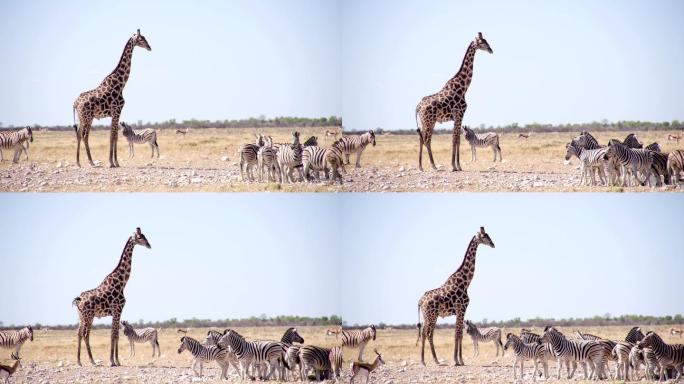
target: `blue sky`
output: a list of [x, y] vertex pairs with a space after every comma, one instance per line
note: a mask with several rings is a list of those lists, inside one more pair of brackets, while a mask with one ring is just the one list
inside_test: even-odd
[[244, 0], [187, 2], [183, 1], [55, 1], [42, 0], [34, 1], [2, 0], [0, 4], [0, 45], [4, 48], [0, 68], [0, 121], [4, 124], [72, 124], [72, 105], [79, 93], [96, 87], [117, 64], [126, 41], [139, 28], [150, 44], [153, 51], [135, 49], [131, 75], [124, 92], [126, 103], [122, 116], [125, 121], [159, 121], [169, 119], [231, 119], [264, 116], [328, 116], [341, 114], [339, 86], [340, 75], [339, 4], [336, 0]]
[[478, 253], [475, 276], [469, 291], [471, 301], [467, 317], [475, 320], [544, 317], [563, 318], [625, 313], [659, 315], [682, 313], [681, 302], [677, 297], [684, 258], [680, 247], [682, 200], [678, 194], [372, 194], [201, 194], [116, 194], [0, 194], [0, 205], [6, 209], [0, 228], [3, 238], [0, 264], [4, 268], [0, 286], [3, 298], [0, 322], [17, 323], [69, 324], [77, 322], [77, 314], [70, 301], [83, 290], [95, 288], [116, 265], [124, 244], [137, 225], [141, 227], [153, 249], [135, 248], [132, 275], [125, 292], [127, 301], [123, 317], [134, 321], [197, 318], [219, 319], [288, 314], [307, 316], [341, 314], [348, 323], [416, 323], [418, 298], [427, 290], [440, 286], [460, 264], [467, 244], [480, 226], [485, 226], [497, 248], [482, 248]]
[[682, 105], [684, 54], [684, 25], [680, 22], [684, 4], [676, 0], [573, 0], [547, 1], [355, 0], [245, 0], [185, 2], [181, 1], [33, 1], [1, 0], [0, 44], [4, 47], [0, 70], [0, 120], [5, 126], [27, 124], [72, 124], [72, 103], [79, 93], [93, 88], [115, 67], [125, 42], [138, 27], [152, 45], [152, 52], [134, 51], [132, 74], [124, 93], [127, 101], [123, 114], [124, 121], [159, 121], [169, 119], [232, 119], [263, 115], [269, 117], [285, 115], [316, 116], [342, 115], [348, 129], [406, 129], [415, 126], [414, 107], [423, 96], [437, 92], [459, 68], [466, 47], [480, 30], [494, 49], [494, 55], [477, 54], [474, 79], [467, 96], [469, 105], [464, 124], [561, 123], [609, 120], [684, 120]]
[[466, 48], [478, 32], [482, 32], [495, 52], [492, 56], [481, 51], [475, 57], [474, 77], [466, 97], [468, 105], [464, 120], [465, 125], [500, 125], [512, 123], [565, 123], [610, 120], [643, 120], [660, 121], [683, 120], [684, 60], [684, 25], [680, 22], [684, 11], [684, 3], [676, 0], [641, 1], [637, 0], [533, 0], [517, 1], [495, 0], [472, 1], [432, 0], [420, 1], [366, 0], [348, 0], [344, 2], [342, 24], [343, 59], [342, 96], [344, 126], [355, 129], [382, 127], [386, 129], [415, 128], [415, 107], [422, 97], [436, 92], [458, 71]]

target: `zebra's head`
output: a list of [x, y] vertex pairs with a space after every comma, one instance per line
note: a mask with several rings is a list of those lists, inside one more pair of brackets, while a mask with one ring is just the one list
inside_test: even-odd
[[466, 139], [467, 140], [473, 137], [474, 135], [474, 131], [467, 126], [462, 126], [462, 128], [464, 136]]
[[373, 146], [376, 146], [376, 139], [375, 134], [373, 130], [369, 130], [368, 132], [370, 140]]
[[473, 43], [474, 44], [476, 49], [482, 50], [487, 52], [491, 54], [494, 52], [486, 40], [483, 36], [481, 32], [478, 32], [478, 34], [474, 40]]
[[265, 142], [264, 143], [264, 138], [262, 134], [255, 134], [255, 144], [260, 147], [264, 146]]
[[469, 334], [471, 334], [476, 328], [474, 324], [469, 320], [464, 320], [464, 324], [466, 329], [466, 333]]
[[129, 125], [122, 121], [122, 122], [119, 123], [122, 129], [123, 135], [126, 136], [130, 136], [131, 132], [132, 134], [132, 129]]
[[28, 332], [29, 339], [32, 343], [33, 339], [33, 330], [31, 325], [27, 325], [26, 328]]
[[33, 141], [32, 129], [28, 126], [27, 125], [25, 129], [27, 130], [27, 131], [29, 139], [30, 142], [34, 142]]
[[142, 233], [140, 228], [138, 226], [132, 236], [132, 237], [136, 245], [141, 245], [149, 249], [151, 248], [151, 247], [148, 241], [143, 233]]
[[299, 145], [300, 143], [300, 139], [299, 141], [300, 135], [300, 133], [296, 131], [294, 131], [290, 134], [292, 134], [292, 145]]
[[179, 354], [183, 352], [186, 348], [187, 350], [187, 345], [186, 343], [187, 337], [183, 336], [180, 340], [181, 344], [179, 347], [178, 352]]
[[136, 33], [130, 38], [134, 40], [134, 45], [145, 49], [151, 52], [151, 48], [146, 39], [140, 32], [140, 29], [137, 29]]
[[654, 348], [656, 344], [662, 344], [663, 342], [661, 338], [655, 332], [651, 331], [647, 332], [644, 338], [636, 343], [636, 346], [642, 349], [645, 348]]
[[[283, 338], [283, 339], [288, 338], [291, 343], [296, 342], [302, 344], [304, 343], [304, 339], [298, 333], [296, 328], [289, 328], [286, 332]], [[286, 340], [281, 340], [284, 341]]]
[[508, 333], [506, 336], [506, 342], [503, 348], [506, 350], [514, 345], [514, 342], [517, 338], [517, 340], [521, 340], [517, 337], [518, 336], [511, 333]]
[[573, 142], [566, 144], [566, 151], [565, 160], [568, 161], [570, 160], [572, 156], [577, 156], [579, 159], [578, 149], [573, 139]]
[[492, 248], [495, 248], [495, 246], [489, 235], [486, 233], [484, 227], [480, 227], [480, 231], [476, 233], [476, 237], [478, 244], [483, 244], [488, 246]]
[[375, 341], [376, 339], [376, 326], [373, 324], [369, 326], [369, 328], [371, 331], [372, 336], [372, 340]]

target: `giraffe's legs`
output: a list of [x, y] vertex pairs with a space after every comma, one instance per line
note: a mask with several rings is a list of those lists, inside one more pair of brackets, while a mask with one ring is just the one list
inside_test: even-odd
[[458, 111], [455, 115], [454, 127], [453, 131], [452, 140], [452, 171], [461, 171], [460, 160], [460, 153], [459, 149], [460, 147], [461, 125], [463, 115], [463, 111]]
[[96, 365], [96, 364], [93, 358], [89, 340], [90, 332], [91, 331], [92, 319], [86, 324], [86, 325], [83, 331], [84, 331], [84, 339], [89, 359], [92, 365]]
[[116, 147], [118, 135], [119, 113], [118, 111], [112, 113], [111, 121], [110, 136], [110, 144], [109, 159], [110, 167], [114, 168], [119, 166], [116, 156], [117, 147]]
[[118, 362], [118, 344], [119, 328], [120, 314], [115, 312], [112, 316], [111, 338], [110, 355], [110, 360], [111, 366], [116, 366], [120, 365]]
[[[89, 125], [92, 123], [86, 123], [81, 127], [82, 137], [88, 159], [89, 162], [91, 166], [95, 165], [92, 159], [88, 140], [91, 126]], [[80, 165], [78, 157], [78, 149], [77, 152], [77, 163]]]
[[466, 311], [461, 308], [457, 308], [457, 315], [455, 331], [455, 339], [454, 360], [456, 366], [464, 365], [462, 354], [463, 325], [464, 313]]
[[83, 325], [79, 323], [79, 327], [77, 333], [78, 342], [77, 345], [77, 362], [78, 366], [82, 366], [80, 359], [81, 349], [81, 344], [83, 333]]

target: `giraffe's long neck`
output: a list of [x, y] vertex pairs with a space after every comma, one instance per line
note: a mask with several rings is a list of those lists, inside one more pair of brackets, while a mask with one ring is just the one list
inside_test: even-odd
[[107, 83], [108, 79], [115, 78], [117, 81], [112, 84], [108, 82], [108, 85], [120, 84], [122, 91], [124, 86], [125, 86], [130, 74], [133, 50], [135, 46], [133, 37], [127, 41], [127, 42], [123, 50], [122, 54], [118, 63], [114, 70], [111, 73], [103, 82], [103, 84]]
[[462, 91], [461, 95], [464, 95], [472, 81], [474, 60], [476, 49], [474, 42], [471, 42], [466, 51], [459, 71], [448, 81], [444, 88], [447, 89], [461, 89]]
[[458, 281], [458, 285], [462, 285], [467, 289], [474, 275], [477, 248], [479, 243], [476, 240], [475, 235], [470, 242], [468, 246], [462, 263], [458, 270], [453, 274], [452, 274], [446, 284], [453, 283], [455, 280]]
[[132, 264], [132, 258], [133, 250], [135, 245], [133, 237], [130, 237], [127, 242], [124, 248], [118, 264], [114, 271], [109, 275], [116, 275], [123, 284], [122, 289], [125, 285], [130, 277]]

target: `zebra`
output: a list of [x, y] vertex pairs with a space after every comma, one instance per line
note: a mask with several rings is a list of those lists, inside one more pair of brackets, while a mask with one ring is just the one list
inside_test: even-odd
[[502, 356], [504, 355], [503, 348], [503, 344], [501, 340], [501, 329], [497, 327], [493, 327], [485, 329], [481, 332], [474, 323], [468, 320], [465, 320], [465, 328], [466, 332], [471, 338], [473, 342], [474, 346], [473, 357], [479, 356], [479, 342], [486, 342], [493, 341], [496, 347], [496, 356], [498, 358], [500, 346], [502, 350]]
[[626, 336], [624, 341], [634, 344], [638, 343], [637, 342], [642, 340], [645, 336], [641, 330], [641, 328], [636, 326], [631, 328]]
[[360, 168], [360, 158], [363, 151], [369, 143], [376, 147], [375, 134], [373, 130], [370, 130], [360, 135], [344, 136], [334, 142], [333, 146], [339, 148], [345, 156], [345, 164], [350, 164], [349, 158], [351, 153], [356, 153], [356, 157], [355, 168]]
[[535, 343], [540, 342], [541, 337], [542, 336], [532, 332], [528, 329], [523, 328], [522, 330], [521, 328], [521, 337], [520, 335], [521, 340], [525, 343]]
[[[301, 375], [301, 363], [299, 359], [299, 351], [302, 346], [296, 345], [291, 345], [287, 350], [284, 358], [287, 365], [292, 374], [294, 379], [294, 372], [299, 372]], [[304, 381], [304, 378], [300, 377], [300, 381]], [[299, 367], [299, 369], [295, 368]]]
[[630, 351], [629, 356], [629, 361], [633, 371], [632, 380], [639, 380], [639, 375], [640, 367], [643, 363], [645, 366], [645, 376], [648, 381], [654, 381], [657, 369], [659, 368], [657, 359], [654, 352], [651, 348], [641, 348], [635, 345]]
[[313, 370], [318, 381], [325, 377], [328, 377], [331, 370], [331, 366], [330, 355], [331, 349], [310, 345], [300, 347], [298, 355], [300, 362], [300, 376], [302, 380], [306, 379], [308, 370]]
[[303, 143], [304, 148], [305, 147], [310, 146], [316, 146], [318, 145], [317, 138], [316, 136], [312, 136]]
[[[593, 150], [595, 149], [606, 148], [606, 146], [600, 145], [595, 137], [587, 131], [582, 131], [579, 136], [572, 139], [571, 144], [579, 148]], [[607, 161], [605, 164], [608, 171], [609, 181], [611, 185], [616, 185], [619, 180], [621, 172], [621, 166], [618, 162], [615, 156], [614, 157], [609, 151], [607, 154]]]
[[129, 158], [134, 158], [134, 144], [140, 144], [149, 143], [152, 153], [151, 157], [154, 158], [155, 148], [157, 153], [157, 159], [160, 156], [159, 151], [159, 146], [157, 142], [157, 135], [155, 129], [146, 129], [138, 131], [134, 131], [131, 126], [123, 122], [120, 123], [123, 130], [123, 134], [127, 141], [129, 146]]
[[[627, 185], [628, 174], [631, 174], [638, 184], [643, 185], [646, 183], [651, 186], [650, 178], [651, 174], [651, 168], [653, 164], [653, 156], [651, 151], [640, 149], [632, 149], [621, 143], [618, 140], [612, 139], [609, 143], [608, 147], [611, 153], [616, 156], [621, 165], [626, 169], [622, 176], [622, 187]], [[645, 176], [645, 181], [642, 183], [639, 179], [637, 174], [640, 170]]]
[[548, 379], [548, 360], [554, 360], [556, 357], [552, 350], [548, 349], [545, 345], [536, 342], [528, 343], [524, 343], [518, 336], [508, 332], [506, 339], [507, 341], [503, 347], [504, 351], [510, 348], [512, 349], [515, 357], [513, 364], [513, 372], [514, 380], [517, 380], [516, 371], [516, 365], [520, 362], [520, 375], [522, 380], [524, 373], [524, 360], [533, 360], [534, 364], [533, 379], [536, 382], [536, 374], [538, 370], [538, 364], [541, 362], [544, 369], [545, 378]]
[[[202, 377], [203, 365], [206, 362], [216, 361], [221, 369], [221, 373], [219, 380], [227, 377], [228, 361], [227, 363], [226, 358], [228, 351], [219, 345], [217, 346], [204, 346], [198, 341], [188, 336], [183, 336], [180, 340], [181, 343], [179, 347], [178, 352], [180, 355], [184, 350], [188, 350], [192, 355], [194, 359], [192, 367], [194, 373], [200, 377]], [[196, 367], [197, 363], [201, 366], [198, 374]]]
[[674, 150], [668, 155], [667, 164], [667, 172], [670, 174], [671, 182], [678, 183], [681, 181], [680, 174], [684, 168], [684, 150]]
[[[233, 330], [229, 328], [218, 342], [218, 346], [231, 349], [238, 359], [240, 368], [239, 373], [242, 380], [244, 380], [245, 376], [249, 376], [249, 368], [251, 364], [256, 368], [266, 363], [269, 372], [262, 376], [262, 378], [269, 379], [274, 372], [279, 362], [282, 362], [283, 354], [282, 348], [277, 342], [263, 341], [248, 341], [242, 336]], [[251, 375], [250, 379], [255, 379]]]
[[[585, 181], [590, 182], [590, 185], [595, 185], [594, 170], [596, 170], [599, 176], [600, 181], [605, 185], [607, 185], [607, 181], [605, 179], [604, 169], [606, 153], [608, 152], [608, 148], [588, 149], [584, 149], [571, 142], [566, 145], [566, 151], [565, 160], [569, 161], [572, 156], [576, 156], [580, 162], [580, 167], [581, 177], [578, 185], [583, 185]], [[591, 175], [591, 179], [589, 179], [589, 172]]]
[[[620, 359], [622, 358], [623, 363], [627, 360], [627, 356], [631, 347], [631, 344], [622, 343], [621, 347], [618, 347], [619, 342], [603, 338], [592, 334], [584, 333], [578, 330], [575, 330], [575, 334], [579, 340], [594, 341], [602, 345], [607, 352], [606, 358], [617, 363], [615, 378], [619, 374], [620, 368]], [[619, 348], [616, 351], [615, 348]]]
[[16, 350], [11, 354], [11, 358], [15, 360], [19, 360], [20, 359], [19, 355], [20, 349], [23, 344], [26, 340], [33, 341], [33, 330], [31, 325], [28, 325], [18, 330], [12, 331], [0, 331], [0, 348], [6, 349], [10, 349], [14, 348]]
[[336, 382], [339, 382], [339, 377], [341, 376], [341, 372], [343, 361], [343, 352], [342, 347], [338, 346], [334, 346], [336, 347], [331, 348], [329, 354], [329, 359], [331, 372]]
[[277, 157], [277, 148], [273, 146], [273, 139], [269, 136], [264, 137], [264, 146], [260, 147], [257, 153], [257, 157], [259, 173], [259, 182], [263, 181], [264, 168], [266, 168], [268, 181], [277, 181], [282, 182], [282, 178], [281, 171], [278, 164]]
[[255, 144], [245, 144], [241, 146], [238, 150], [238, 157], [240, 158], [240, 162], [241, 180], [245, 181], [244, 173], [246, 173], [248, 177], [249, 181], [253, 181], [252, 168], [257, 166], [258, 162], [258, 153], [260, 148], [264, 146], [264, 137], [260, 134], [255, 134], [256, 140]]
[[304, 340], [294, 327], [289, 327], [284, 333], [279, 342], [275, 342], [282, 348], [282, 355], [280, 361], [280, 375], [281, 379], [285, 379], [285, 369], [292, 370], [293, 367], [289, 365], [289, 361], [287, 359], [287, 353], [290, 348], [295, 342], [298, 343], [303, 344]]
[[376, 328], [373, 324], [362, 330], [342, 330], [341, 334], [342, 343], [342, 347], [351, 348], [359, 348], [358, 361], [363, 361], [363, 352], [366, 345], [370, 340], [376, 341]]
[[660, 147], [658, 143], [656, 142], [655, 142], [648, 145], [643, 149], [645, 149], [657, 152], [662, 152]]
[[302, 155], [303, 147], [299, 141], [300, 133], [295, 131], [296, 132], [292, 132], [292, 145], [280, 145], [280, 146], [277, 152], [277, 158], [278, 166], [282, 174], [280, 179], [289, 183], [294, 182], [293, 172], [296, 168], [302, 181], [304, 179], [302, 169]]
[[635, 149], [639, 149], [643, 148], [643, 144], [639, 142], [635, 134], [633, 133], [629, 133], [631, 134], [628, 134], [624, 141], [621, 143], [629, 148]]
[[[561, 333], [553, 327], [546, 327], [544, 332], [540, 341], [550, 343], [555, 353], [559, 360], [565, 360], [566, 364], [571, 361], [581, 362], [584, 370], [585, 380], [592, 378], [598, 380], [602, 372], [605, 361], [606, 354], [611, 352], [605, 350], [603, 346], [596, 341], [576, 340], [569, 340]], [[568, 375], [568, 380], [573, 377], [576, 368], [574, 365], [572, 370]], [[587, 375], [586, 366], [587, 362], [590, 368], [590, 374]], [[558, 378], [560, 381], [560, 364], [558, 364]]]
[[[0, 161], [5, 161], [2, 153], [2, 149], [14, 149], [13, 163], [17, 163], [22, 151], [26, 154], [26, 160], [28, 160], [28, 152], [29, 142], [33, 142], [32, 129], [28, 126], [19, 130], [15, 131], [4, 130], [0, 131]], [[24, 142], [26, 142], [26, 147], [24, 147]]]
[[659, 335], [651, 331], [647, 333], [643, 339], [636, 344], [639, 348], [651, 348], [653, 351], [660, 367], [660, 375], [659, 380], [662, 381], [665, 377], [665, 371], [667, 367], [674, 367], [677, 371], [677, 375], [674, 381], [678, 381], [682, 376], [684, 369], [684, 344], [666, 344]]
[[158, 339], [158, 331], [153, 328], [145, 328], [137, 331], [126, 321], [121, 321], [124, 335], [128, 338], [130, 347], [129, 357], [135, 356], [135, 343], [141, 343], [149, 341], [153, 349], [153, 359], [155, 356], [155, 352], [159, 358], [161, 355]]
[[671, 185], [671, 178], [667, 169], [667, 161], [669, 154], [657, 151], [649, 150], [653, 158], [653, 162], [651, 170], [653, 175], [656, 179], [656, 186], [661, 186], [663, 182], [667, 185]]
[[319, 178], [319, 172], [323, 170], [327, 180], [338, 181], [341, 185], [342, 181], [342, 177], [339, 171], [341, 168], [346, 174], [342, 158], [342, 152], [338, 147], [334, 146], [330, 148], [323, 148], [316, 146], [306, 146], [303, 150], [302, 156], [303, 174], [306, 181], [310, 181], [309, 172], [311, 169], [314, 173], [314, 177], [318, 182]]
[[499, 138], [498, 134], [492, 133], [488, 133], [481, 135], [477, 135], [473, 130], [466, 126], [463, 126], [463, 131], [466, 139], [469, 143], [471, 148], [471, 159], [474, 163], [476, 160], [476, 147], [491, 147], [493, 151], [494, 155], [494, 162], [496, 162], [497, 154], [498, 153], [500, 162], [502, 160], [501, 153], [501, 149], [499, 143]]

